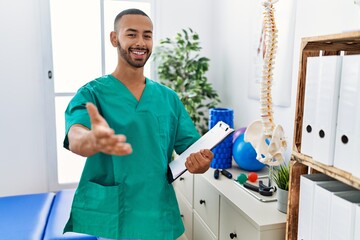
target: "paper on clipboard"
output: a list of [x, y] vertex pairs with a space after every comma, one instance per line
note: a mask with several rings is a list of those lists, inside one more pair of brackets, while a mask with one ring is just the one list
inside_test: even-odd
[[198, 152], [203, 149], [210, 149], [210, 150], [220, 143], [224, 139], [235, 130], [231, 128], [225, 122], [219, 121], [218, 123], [199, 139], [173, 161], [168, 165], [167, 178], [169, 183], [171, 183], [175, 180], [186, 171], [185, 163], [188, 156], [192, 153]]

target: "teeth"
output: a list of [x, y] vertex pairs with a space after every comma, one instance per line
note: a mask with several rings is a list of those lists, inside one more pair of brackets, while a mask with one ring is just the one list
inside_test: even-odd
[[144, 55], [146, 53], [144, 52], [133, 51], [134, 54], [139, 55]]

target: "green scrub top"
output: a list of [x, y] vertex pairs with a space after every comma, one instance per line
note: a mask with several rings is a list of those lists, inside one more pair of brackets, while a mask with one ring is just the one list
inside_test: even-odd
[[96, 105], [100, 113], [107, 121], [116, 134], [125, 134], [133, 149], [133, 153], [126, 156], [117, 156], [98, 153], [87, 158], [79, 184], [74, 197], [70, 217], [65, 227], [64, 232], [70, 231], [90, 234], [99, 237], [119, 239], [166, 240], [173, 240], [180, 236], [184, 230], [173, 186], [167, 182], [166, 174], [168, 165], [172, 158], [173, 149], [180, 154], [200, 137], [192, 121], [175, 92], [168, 88], [156, 82], [146, 78], [146, 85], [139, 101], [135, 98], [125, 85], [111, 75], [105, 75], [81, 87], [77, 93], [70, 102], [65, 112], [66, 124], [66, 136], [64, 140], [64, 148], [69, 148], [67, 134], [72, 124], [81, 124], [91, 129], [90, 119], [85, 106], [88, 101]]

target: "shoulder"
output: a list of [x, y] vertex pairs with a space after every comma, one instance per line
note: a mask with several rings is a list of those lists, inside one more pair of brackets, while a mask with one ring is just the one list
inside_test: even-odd
[[172, 89], [166, 86], [161, 83], [147, 78], [148, 82], [148, 84], [152, 86], [157, 91], [162, 94], [163, 97], [170, 98], [177, 101], [181, 101], [180, 100], [177, 93]]
[[88, 82], [81, 87], [80, 86], [80, 90], [83, 90], [94, 91], [95, 89], [103, 87], [104, 85], [108, 85], [110, 82], [109, 76], [108, 75], [104, 75], [104, 76], [99, 77]]
[[100, 77], [99, 77], [88, 82], [82, 86], [78, 89], [77, 94], [96, 95], [102, 92], [109, 87], [112, 83], [111, 78], [110, 80], [109, 75], [105, 75]]

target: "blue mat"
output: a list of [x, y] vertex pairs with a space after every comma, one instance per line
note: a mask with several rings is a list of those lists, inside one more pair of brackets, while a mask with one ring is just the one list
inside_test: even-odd
[[48, 216], [55, 194], [53, 193], [41, 193], [39, 194], [33, 194], [23, 195], [4, 197], [0, 197], [0, 239], [5, 240], [23, 240], [28, 239], [37, 240], [43, 239], [44, 231], [46, 225]]
[[59, 191], [56, 195], [49, 217], [47, 226], [46, 227], [44, 240], [57, 240], [62, 239], [73, 240], [77, 239], [86, 240], [96, 240], [97, 238], [93, 236], [83, 234], [73, 233], [68, 232], [63, 235], [63, 230], [66, 223], [69, 217], [72, 202], [75, 191], [75, 189], [71, 189], [69, 190], [65, 190]]

